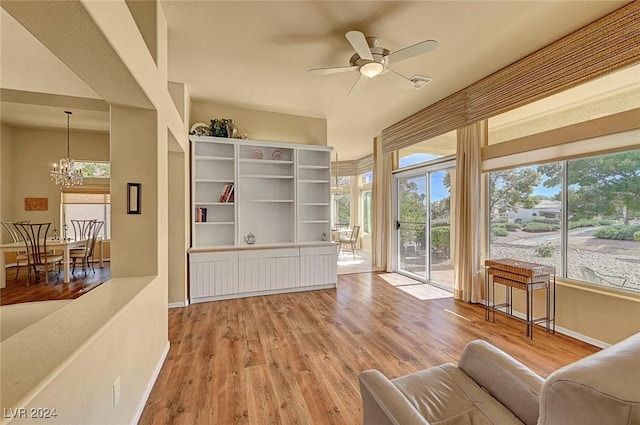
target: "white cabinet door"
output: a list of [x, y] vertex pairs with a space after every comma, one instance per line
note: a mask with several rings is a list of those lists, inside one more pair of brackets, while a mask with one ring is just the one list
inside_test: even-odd
[[277, 291], [281, 289], [299, 287], [299, 248], [287, 248], [285, 249], [273, 249], [242, 251], [239, 252], [238, 293]]
[[333, 245], [320, 247], [300, 247], [300, 278], [301, 286], [310, 286], [336, 284], [337, 280], [337, 246]]
[[190, 254], [190, 297], [192, 301], [201, 298], [213, 297], [231, 294], [238, 292], [238, 252], [220, 252], [218, 253], [198, 253]]

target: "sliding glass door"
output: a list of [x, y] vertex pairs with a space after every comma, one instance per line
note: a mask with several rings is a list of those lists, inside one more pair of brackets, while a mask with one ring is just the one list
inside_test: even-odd
[[395, 174], [395, 217], [396, 235], [395, 246], [397, 251], [395, 269], [401, 273], [449, 289], [453, 289], [453, 268], [451, 256], [452, 241], [454, 232], [452, 210], [451, 187], [455, 179], [455, 170], [451, 161], [447, 161]]
[[427, 178], [425, 174], [412, 177], [400, 177], [396, 178], [397, 196], [397, 218], [396, 222], [398, 259], [398, 270], [424, 279], [426, 278], [426, 263], [428, 241], [426, 236], [427, 198]]

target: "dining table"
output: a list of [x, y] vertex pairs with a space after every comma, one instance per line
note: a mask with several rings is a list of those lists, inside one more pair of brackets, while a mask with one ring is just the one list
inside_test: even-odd
[[[67, 239], [46, 239], [46, 249], [62, 250], [63, 254], [63, 267], [64, 283], [70, 283], [70, 250], [79, 247], [86, 245], [89, 241], [88, 239], [77, 240]], [[11, 252], [26, 251], [26, 247], [24, 242], [17, 242], [15, 243], [8, 243], [0, 245], [0, 269], [3, 273], [0, 273], [0, 288], [6, 288], [6, 283], [5, 256], [5, 252]]]

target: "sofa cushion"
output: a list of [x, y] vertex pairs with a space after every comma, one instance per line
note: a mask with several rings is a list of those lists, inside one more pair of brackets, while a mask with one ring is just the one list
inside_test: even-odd
[[395, 379], [392, 382], [427, 420], [432, 425], [522, 425], [521, 421], [512, 413], [478, 385], [468, 376], [453, 364], [444, 364]]

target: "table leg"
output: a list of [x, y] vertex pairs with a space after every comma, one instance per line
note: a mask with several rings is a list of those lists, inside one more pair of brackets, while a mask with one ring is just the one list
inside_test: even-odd
[[525, 291], [526, 293], [526, 336], [528, 336], [532, 338], [530, 326], [530, 299], [531, 297], [529, 289], [529, 285], [527, 285], [527, 287]]
[[69, 267], [70, 265], [70, 252], [69, 245], [67, 244], [66, 243], [64, 248], [63, 263], [64, 283], [69, 283], [70, 281]]
[[485, 279], [484, 283], [485, 291], [484, 297], [485, 299], [485, 320], [488, 321], [489, 319], [489, 283], [488, 281], [489, 277], [488, 272], [488, 268], [485, 268]]
[[104, 242], [105, 241], [101, 240], [99, 242], [99, 268], [103, 268], [104, 266]]

